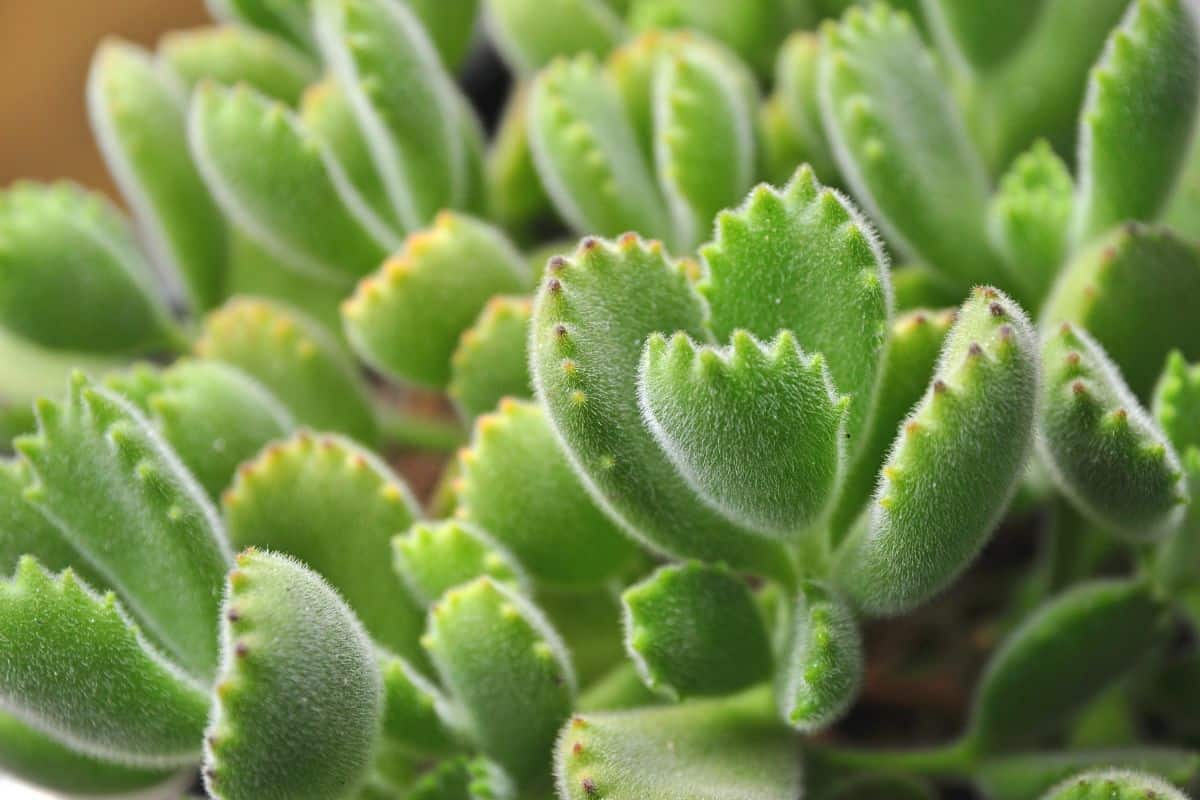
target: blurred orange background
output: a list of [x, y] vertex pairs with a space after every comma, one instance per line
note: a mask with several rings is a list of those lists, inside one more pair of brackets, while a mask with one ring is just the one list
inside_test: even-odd
[[0, 0], [0, 187], [20, 178], [50, 179], [64, 177], [116, 194], [88, 129], [84, 92], [87, 72], [92, 53], [102, 37], [113, 35], [151, 46], [167, 30], [204, 24], [209, 21], [202, 0]]

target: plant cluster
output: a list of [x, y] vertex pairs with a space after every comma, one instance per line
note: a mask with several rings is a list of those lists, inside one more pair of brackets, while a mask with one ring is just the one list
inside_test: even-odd
[[[132, 214], [73, 184], [16, 184], [0, 194], [0, 425], [13, 450], [0, 466], [0, 767], [66, 794], [117, 795], [193, 782], [222, 800], [797, 800], [919, 800], [964, 783], [993, 800], [1182, 799], [1200, 776], [1200, 241], [1200, 20], [1185, 0], [702, 0], [485, 0], [486, 29], [518, 80], [490, 137], [454, 77], [470, 50], [475, 0], [211, 0], [217, 26], [167, 35], [153, 52], [113, 40], [95, 55], [86, 96], [95, 136]], [[937, 744], [897, 748], [851, 723], [878, 673], [871, 634], [922, 608], [983, 598], [990, 650], [958, 733]], [[998, 530], [1034, 532], [1039, 554], [1013, 574], [989, 575], [987, 557], [961, 580]], [[454, 453], [424, 505], [393, 464], [411, 451]], [[907, 656], [928, 671], [970, 635], [961, 618], [949, 638]]]

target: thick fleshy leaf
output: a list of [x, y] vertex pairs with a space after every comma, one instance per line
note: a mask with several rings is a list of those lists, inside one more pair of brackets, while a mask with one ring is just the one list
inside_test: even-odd
[[1177, 453], [1126, 385], [1101, 346], [1085, 331], [1066, 323], [1048, 335], [1042, 349], [1046, 380], [1041, 404], [1039, 445], [1059, 487], [1091, 521], [1109, 531], [1138, 541], [1155, 540], [1179, 525], [1188, 495]]
[[191, 149], [201, 174], [229, 221], [294, 270], [320, 276], [361, 276], [375, 268], [398, 242], [386, 225], [370, 210], [365, 200], [351, 187], [348, 177], [318, 136], [304, 127], [297, 116], [279, 101], [273, 101], [244, 84], [230, 89], [205, 81], [193, 95], [189, 123]]
[[319, 78], [318, 67], [309, 56], [276, 37], [249, 28], [232, 25], [222, 25], [167, 33], [160, 42], [158, 52], [161, 60], [190, 88], [208, 79], [232, 86], [238, 83], [246, 83], [264, 94], [294, 106], [298, 103], [306, 87]]
[[451, 378], [446, 391], [464, 419], [472, 419], [494, 409], [503, 398], [530, 398], [532, 394], [528, 365], [527, 346], [533, 302], [526, 296], [495, 296], [489, 300], [473, 325], [463, 332], [451, 358]]
[[140, 254], [132, 229], [116, 208], [105, 198], [68, 183], [43, 185], [19, 182], [0, 194], [0, 326], [17, 337], [48, 348], [75, 350], [91, 353], [114, 353], [157, 349], [179, 340], [151, 268]]
[[461, 722], [457, 717], [458, 712], [443, 695], [440, 690], [402, 658], [384, 655], [379, 658], [385, 698], [382, 731], [389, 742], [404, 752], [418, 757], [443, 756], [452, 753], [458, 748]]
[[626, 590], [622, 594], [626, 648], [647, 686], [676, 700], [687, 697], [731, 694], [765, 680], [771, 674], [772, 658], [769, 633], [747, 583], [727, 568], [691, 562], [661, 567], [649, 577]]
[[710, 235], [713, 216], [745, 195], [754, 182], [756, 169], [756, 129], [758, 91], [752, 74], [734, 55], [715, 44], [695, 37], [678, 37], [666, 47], [653, 72], [651, 92], [654, 158], [658, 180], [674, 222], [674, 245], [690, 249]]
[[1050, 600], [1021, 625], [994, 654], [978, 687], [968, 735], [978, 748], [990, 751], [1035, 740], [1039, 735], [1063, 723], [1133, 667], [1164, 633], [1163, 608], [1144, 583], [1126, 580], [1098, 580], [1079, 585]]
[[520, 780], [537, 779], [550, 769], [546, 758], [556, 732], [570, 711], [575, 693], [575, 679], [569, 657], [558, 636], [535, 607], [517, 593], [485, 576], [449, 592], [431, 608], [427, 634], [424, 642], [445, 688], [463, 710], [467, 734], [482, 752]]
[[742, 0], [736, 3], [725, 0], [692, 0], [686, 3], [675, 0], [631, 0], [629, 13], [630, 25], [639, 30], [690, 29], [700, 31], [727, 45], [762, 74], [768, 73], [772, 64], [772, 58], [785, 34], [792, 28], [791, 21], [785, 13], [782, 3], [777, 0]]
[[486, 223], [459, 213], [441, 212], [432, 227], [409, 236], [401, 251], [385, 262], [379, 271], [363, 280], [342, 307], [346, 335], [359, 355], [371, 365], [399, 379], [443, 389], [451, 378], [451, 358], [463, 332], [470, 327], [493, 295], [527, 291], [532, 280], [524, 260], [502, 233]]
[[1129, 771], [1110, 769], [1087, 773], [1068, 779], [1043, 796], [1043, 800], [1140, 800], [1147, 798], [1166, 800], [1187, 800], [1187, 795], [1156, 776]]
[[1180, 454], [1191, 448], [1200, 448], [1200, 364], [1189, 364], [1180, 351], [1171, 351], [1153, 394], [1152, 410], [1154, 417], [1161, 429]]
[[365, 777], [383, 714], [383, 688], [373, 645], [352, 612], [333, 589], [317, 575], [287, 556], [250, 550], [240, 555], [231, 571], [222, 616], [222, 662], [215, 690], [214, 706], [206, 734], [204, 777], [207, 790], [218, 800], [320, 800], [348, 795]]
[[675, 228], [630, 120], [613, 83], [592, 56], [578, 56], [573, 59], [556, 61], [536, 77], [531, 88], [529, 127], [530, 144], [539, 175], [559, 214], [578, 231], [614, 236], [630, 230], [670, 241]]
[[799, 731], [813, 731], [826, 727], [843, 714], [855, 698], [861, 682], [864, 668], [860, 633], [850, 609], [828, 586], [808, 580], [801, 586], [793, 609], [776, 682], [777, 703], [784, 720]]
[[368, 390], [354, 363], [336, 340], [316, 322], [282, 304], [253, 297], [239, 297], [231, 300], [206, 318], [202, 335], [195, 344], [195, 351], [199, 356], [229, 363], [257, 380], [291, 411], [297, 422], [317, 429], [341, 432], [367, 444], [374, 443], [378, 430]]
[[869, 517], [838, 552], [838, 583], [861, 610], [877, 614], [897, 614], [921, 604], [952, 582], [975, 557], [1003, 515], [1023, 473], [1033, 443], [1039, 372], [1037, 338], [1025, 314], [1014, 301], [994, 289], [979, 287], [962, 306], [947, 338], [931, 385], [900, 429], [881, 476]]
[[468, 53], [474, 34], [481, 0], [453, 0], [446, 2], [439, 0], [406, 0], [437, 49], [446, 68], [453, 69], [461, 63]]
[[1104, 54], [1092, 71], [1080, 131], [1079, 195], [1076, 206], [1075, 235], [1077, 243], [1087, 243], [1116, 224], [1128, 220], [1153, 221], [1169, 199], [1190, 146], [1200, 94], [1200, 36], [1194, 11], [1186, 0], [1135, 0], [1120, 25], [1111, 33]]
[[802, 795], [801, 761], [797, 756], [794, 734], [777, 721], [768, 693], [758, 690], [731, 698], [690, 702], [674, 706], [575, 715], [562, 732], [555, 753], [558, 796], [564, 800], [591, 800], [598, 797], [620, 800], [792, 800]]
[[1200, 483], [1200, 446], [1189, 446], [1181, 455], [1182, 468], [1190, 496], [1184, 516], [1175, 532], [1159, 547], [1155, 559], [1155, 575], [1170, 591], [1180, 591], [1187, 587], [1200, 583]]
[[988, 175], [968, 136], [959, 111], [910, 19], [880, 2], [868, 11], [853, 7], [840, 24], [825, 27], [819, 93], [823, 117], [842, 175], [891, 240], [897, 241], [909, 255], [961, 283], [995, 280], [1004, 268], [990, 251], [984, 223], [990, 191]]
[[971, 67], [984, 70], [1001, 62], [1016, 49], [1036, 22], [1046, 0], [934, 0], [923, 5], [933, 21], [932, 27], [938, 35], [942, 45]]
[[312, 43], [309, 20], [309, 7], [311, 0], [205, 0], [211, 14], [218, 19], [234, 22], [278, 36], [298, 46], [310, 48]]
[[147, 634], [194, 677], [209, 678], [217, 662], [217, 613], [220, 601], [221, 579], [231, 556], [219, 518], [203, 490], [145, 418], [120, 395], [94, 385], [78, 372], [72, 379], [67, 398], [62, 404], [42, 400], [38, 406], [39, 433], [17, 439], [15, 446], [30, 466], [32, 482], [25, 495], [51, 520], [74, 549], [119, 592], [123, 602]]
[[538, 584], [563, 587], [598, 586], [614, 577], [631, 562], [635, 546], [591, 498], [565, 456], [540, 406], [504, 399], [496, 413], [483, 416], [477, 422], [470, 447], [459, 454], [461, 480], [456, 492], [460, 517], [477, 523], [509, 549]]
[[850, 398], [837, 395], [823, 357], [803, 354], [791, 331], [783, 331], [769, 344], [761, 343], [746, 331], [735, 331], [728, 348], [699, 347], [685, 334], [676, 334], [670, 342], [657, 333], [648, 339], [639, 370], [638, 397], [646, 422], [673, 463], [702, 497], [737, 523], [779, 538], [794, 539], [820, 518], [831, 500], [845, 464], [844, 425]]
[[[797, 31], [789, 36], [780, 48], [775, 69], [775, 96], [778, 100], [789, 131], [804, 156], [801, 160], [810, 164], [817, 176], [827, 182], [837, 182], [838, 176], [836, 163], [823, 125], [819, 103], [818, 84], [821, 44], [820, 38], [810, 31]], [[792, 164], [789, 173], [795, 168]]]
[[107, 589], [108, 585], [69, 542], [55, 524], [25, 497], [25, 491], [32, 480], [27, 463], [17, 458], [0, 458], [0, 575], [12, 575], [22, 556], [33, 555], [47, 570], [60, 571], [70, 567], [95, 589]]
[[27, 725], [8, 713], [0, 712], [0, 768], [7, 774], [42, 788], [71, 795], [101, 796], [130, 794], [165, 782], [172, 776], [170, 771], [123, 766], [72, 750], [54, 739]]
[[[443, 760], [423, 775], [403, 793], [404, 800], [514, 800], [518, 797], [517, 788], [510, 777], [494, 763], [483, 757], [471, 758], [461, 757]], [[392, 800], [396, 795], [390, 792], [385, 798]]]
[[1179, 348], [1187, 358], [1200, 359], [1200, 326], [1195, 325], [1193, 309], [1200, 306], [1200, 245], [1177, 236], [1168, 229], [1154, 226], [1131, 225], [1122, 227], [1073, 259], [1065, 268], [1041, 314], [1044, 329], [1059, 322], [1070, 322], [1088, 330], [1110, 355], [1137, 396], [1147, 400], [1169, 351]]
[[456, 521], [446, 521], [432, 524], [418, 523], [405, 534], [396, 536], [392, 541], [395, 569], [412, 597], [420, 608], [427, 608], [448, 591], [485, 575], [497, 582], [521, 588], [526, 579], [512, 556], [490, 537], [487, 532], [473, 525]]
[[1142, 771], [1161, 776], [1178, 786], [1189, 786], [1200, 770], [1200, 757], [1191, 751], [1162, 748], [1130, 748], [1110, 750], [1033, 753], [986, 759], [975, 770], [974, 781], [991, 800], [1026, 800], [1037, 797], [1065, 779], [1084, 770], [1114, 768]]
[[1006, 259], [1019, 291], [1033, 303], [1040, 302], [1049, 291], [1069, 252], [1074, 185], [1067, 167], [1044, 140], [1039, 140], [1034, 146], [1016, 159], [1002, 179], [991, 206], [989, 223], [993, 244]]
[[88, 109], [93, 132], [111, 173], [132, 208], [144, 240], [170, 283], [179, 284], [192, 308], [203, 311], [221, 302], [228, 259], [226, 226], [187, 149], [186, 90], [170, 72], [135, 45], [110, 40], [100, 46], [94, 58], [87, 86]]
[[643, 423], [637, 397], [637, 368], [646, 338], [656, 332], [682, 331], [703, 342], [706, 309], [680, 265], [670, 262], [659, 245], [628, 235], [615, 244], [587, 238], [572, 258], [555, 257], [535, 303], [530, 363], [538, 396], [545, 405], [552, 425], [591, 492], [630, 533], [649, 546], [674, 555], [720, 561], [770, 574], [789, 575], [787, 560], [777, 544], [750, 534], [701, 504]]
[[406, 229], [413, 230], [429, 223], [438, 209], [460, 207], [467, 195], [466, 143], [459, 130], [459, 108], [454, 85], [442, 67], [436, 50], [409, 4], [390, 0], [319, 0], [315, 4], [314, 29], [324, 57], [351, 106], [396, 213]]
[[784, 329], [791, 331], [802, 351], [823, 355], [837, 390], [852, 397], [846, 423], [847, 457], [855, 458], [874, 407], [891, 313], [891, 303], [886, 258], [868, 223], [838, 194], [821, 186], [810, 169], [803, 166], [781, 191], [760, 185], [741, 208], [718, 215], [715, 242], [701, 249], [706, 271], [699, 288], [712, 307], [709, 325], [721, 342], [727, 340], [739, 327], [766, 341]]
[[201, 738], [208, 707], [206, 691], [152, 649], [111, 594], [97, 596], [68, 570], [57, 577], [49, 574], [31, 556], [21, 560], [14, 579], [0, 581], [0, 637], [6, 644], [0, 663], [0, 695], [5, 709], [36, 729], [94, 758], [135, 766], [164, 768], [192, 763], [199, 757]]
[[956, 318], [956, 312], [952, 310], [937, 311], [915, 310], [898, 316], [892, 324], [883, 358], [884, 370], [880, 378], [875, 408], [856, 457], [849, 467], [829, 524], [837, 539], [846, 532], [858, 516], [875, 488], [879, 465], [885, 461], [900, 424], [920, 399], [929, 384], [946, 336]]
[[552, 207], [535, 166], [529, 142], [529, 90], [527, 84], [519, 84], [511, 92], [492, 138], [486, 159], [487, 208], [489, 216], [515, 235], [529, 236], [536, 224], [551, 216]]
[[[287, 435], [295, 425], [290, 412], [259, 383], [232, 366], [215, 361], [181, 360], [159, 374], [149, 367], [137, 368], [130, 374], [112, 375], [105, 384], [123, 394], [148, 416], [214, 502], [229, 485], [239, 464], [255, 455], [267, 442]], [[130, 383], [149, 384], [135, 390]]]
[[390, 537], [410, 526], [421, 512], [408, 487], [369, 451], [339, 436], [301, 432], [288, 440], [270, 445], [239, 470], [237, 479], [223, 497], [223, 508], [230, 539], [235, 548], [257, 546], [291, 554], [324, 577], [340, 592], [376, 640], [407, 658], [421, 660], [418, 641], [423, 625], [422, 610], [406, 598], [403, 587], [391, 569]]
[[606, 0], [485, 0], [490, 23], [489, 30], [508, 63], [519, 73], [527, 75], [549, 63], [557, 56], [584, 53], [603, 56], [624, 36], [623, 23]]

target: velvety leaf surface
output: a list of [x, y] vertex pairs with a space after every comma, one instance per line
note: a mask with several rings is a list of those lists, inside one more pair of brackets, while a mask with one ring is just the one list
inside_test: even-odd
[[1101, 59], [1092, 70], [1080, 131], [1080, 175], [1075, 234], [1078, 243], [1087, 243], [1116, 224], [1128, 220], [1152, 221], [1169, 199], [1190, 146], [1200, 91], [1200, 44], [1195, 13], [1185, 0], [1134, 0], [1120, 25], [1111, 34]]
[[421, 608], [428, 608], [449, 590], [485, 575], [497, 582], [507, 584], [519, 589], [527, 581], [512, 556], [492, 539], [487, 532], [473, 525], [456, 521], [446, 521], [432, 524], [417, 523], [408, 532], [393, 538], [394, 566], [412, 597]]
[[215, 668], [217, 656], [217, 615], [222, 577], [231, 556], [219, 518], [203, 490], [145, 418], [119, 395], [94, 385], [78, 372], [72, 379], [65, 402], [42, 401], [38, 405], [38, 434], [19, 438], [15, 445], [30, 467], [31, 484], [25, 495], [50, 519], [73, 548], [120, 594], [122, 601], [147, 634], [194, 676], [207, 679]]
[[728, 46], [761, 73], [769, 73], [772, 56], [786, 32], [803, 20], [791, 18], [779, 0], [744, 0], [732, 3], [716, 0], [631, 0], [628, 15], [632, 28], [642, 30], [689, 29], [703, 32]]
[[1120, 770], [1104, 770], [1084, 774], [1067, 780], [1043, 796], [1045, 800], [1141, 800], [1145, 798], [1160, 798], [1164, 800], [1186, 800], [1188, 796], [1155, 776]]
[[692, 562], [661, 567], [650, 576], [622, 593], [626, 648], [647, 686], [674, 699], [697, 696], [732, 694], [768, 678], [773, 667], [769, 634], [749, 587], [740, 577], [725, 567]]
[[208, 703], [205, 690], [156, 653], [125, 614], [112, 593], [98, 597], [69, 570], [57, 576], [47, 573], [32, 556], [21, 560], [14, 578], [0, 582], [0, 638], [7, 644], [0, 668], [0, 691], [5, 709], [36, 729], [94, 758], [134, 766], [164, 768], [197, 761]]
[[935, 0], [923, 4], [932, 21], [935, 32], [939, 34], [944, 46], [974, 68], [985, 69], [1003, 60], [1018, 47], [1035, 22], [1046, 0]]
[[169, 32], [159, 41], [158, 56], [189, 89], [208, 78], [227, 85], [246, 83], [266, 95], [293, 106], [297, 105], [306, 87], [319, 78], [319, 68], [308, 55], [278, 38], [249, 28], [232, 25], [220, 25], [195, 29]]
[[280, 37], [302, 47], [311, 49], [312, 43], [309, 21], [309, 7], [311, 0], [206, 0], [206, 5], [211, 14], [217, 19], [237, 22], [243, 25], [261, 30]]
[[25, 497], [25, 491], [32, 480], [27, 463], [17, 458], [0, 458], [0, 575], [12, 575], [22, 556], [32, 555], [48, 570], [57, 572], [70, 567], [90, 585], [99, 589], [108, 588], [106, 584], [68, 541], [56, 525]]
[[460, 452], [458, 463], [462, 475], [457, 490], [458, 516], [478, 524], [511, 551], [524, 568], [539, 584], [564, 587], [597, 586], [612, 578], [631, 562], [635, 547], [614, 522], [593, 500], [565, 456], [540, 406], [505, 399], [496, 413], [478, 419], [469, 448]]
[[868, 518], [840, 549], [837, 568], [838, 583], [860, 609], [875, 614], [896, 614], [919, 605], [949, 584], [974, 558], [1004, 513], [1023, 471], [1033, 443], [1039, 369], [1036, 336], [1026, 316], [1014, 301], [994, 289], [979, 287], [962, 306], [946, 340], [932, 384], [902, 426], [881, 473], [881, 479]]
[[826, 585], [807, 580], [800, 587], [791, 616], [779, 671], [776, 676], [777, 703], [785, 721], [799, 731], [814, 731], [828, 726], [845, 712], [857, 694], [864, 668], [860, 633], [851, 611], [841, 598]]
[[222, 659], [205, 745], [204, 779], [207, 790], [218, 800], [323, 800], [348, 795], [364, 779], [383, 713], [383, 688], [372, 643], [350, 609], [321, 577], [287, 556], [250, 550], [240, 555], [229, 577], [222, 617]]
[[490, 143], [486, 159], [487, 206], [489, 218], [495, 220], [511, 232], [529, 235], [528, 229], [541, 219], [550, 215], [552, 208], [534, 164], [529, 142], [529, 118], [528, 107], [530, 94], [527, 82], [516, 85], [508, 99]]
[[520, 780], [539, 778], [550, 767], [547, 756], [558, 728], [571, 710], [576, 689], [574, 675], [568, 655], [560, 639], [535, 607], [515, 592], [484, 576], [450, 591], [431, 608], [425, 644], [444, 687], [463, 710], [468, 734], [479, 749]]
[[1095, 580], [1069, 589], [1038, 609], [1002, 644], [989, 663], [977, 689], [969, 735], [979, 749], [992, 750], [1030, 741], [1062, 722], [1130, 670], [1160, 637], [1163, 608], [1144, 584], [1127, 580]]
[[790, 134], [795, 140], [805, 156], [794, 163], [809, 163], [819, 179], [832, 183], [838, 179], [837, 167], [822, 121], [818, 93], [820, 56], [822, 47], [820, 36], [809, 31], [796, 31], [789, 36], [780, 48], [775, 67], [775, 96], [778, 100]]
[[553, 259], [534, 306], [531, 363], [535, 387], [556, 433], [595, 498], [640, 541], [671, 555], [726, 561], [737, 567], [751, 567], [772, 574], [788, 573], [786, 558], [777, 545], [746, 532], [701, 504], [642, 422], [636, 391], [637, 368], [646, 338], [654, 332], [682, 331], [704, 342], [705, 307], [681, 266], [668, 260], [657, 243], [647, 243], [631, 235], [614, 244], [587, 239], [572, 257]]
[[490, 21], [489, 31], [509, 64], [519, 73], [528, 74], [547, 64], [556, 56], [587, 52], [599, 56], [607, 52], [625, 34], [621, 20], [605, 0], [487, 0], [485, 5]]
[[1165, 366], [1156, 386], [1151, 407], [1156, 421], [1178, 452], [1182, 453], [1191, 448], [1200, 448], [1200, 364], [1189, 364], [1179, 351], [1172, 351], [1167, 358]]
[[320, 430], [337, 431], [369, 444], [374, 443], [379, 433], [368, 390], [353, 361], [331, 334], [313, 320], [281, 303], [250, 297], [233, 298], [205, 319], [204, 328], [194, 347], [198, 356], [228, 363], [256, 379], [287, 407], [298, 423]]
[[674, 465], [703, 498], [739, 524], [777, 537], [794, 539], [821, 516], [832, 497], [844, 464], [844, 424], [850, 399], [838, 395], [822, 357], [804, 354], [790, 331], [784, 331], [768, 344], [739, 329], [728, 347], [697, 346], [686, 334], [677, 334], [669, 341], [657, 333], [648, 339], [639, 370], [639, 403], [650, 428]]
[[529, 297], [497, 296], [489, 300], [472, 326], [463, 332], [451, 358], [451, 379], [446, 390], [463, 417], [471, 419], [494, 409], [504, 397], [531, 399], [532, 391], [528, 365], [527, 346], [533, 302]]
[[1134, 540], [1146, 541], [1161, 537], [1179, 525], [1188, 496], [1178, 455], [1123, 381], [1120, 374], [1097, 342], [1082, 329], [1066, 323], [1048, 335], [1042, 348], [1046, 378], [1041, 406], [1039, 446], [1060, 488], [1086, 516], [1101, 527]]
[[470, 327], [493, 295], [528, 291], [532, 278], [523, 259], [499, 229], [460, 213], [442, 212], [432, 227], [410, 235], [400, 251], [385, 262], [379, 271], [361, 282], [352, 296], [341, 306], [346, 335], [359, 355], [376, 368], [402, 380], [436, 388], [444, 388], [451, 378], [451, 358], [464, 331]]
[[1144, 772], [1161, 776], [1177, 786], [1190, 785], [1200, 768], [1200, 758], [1194, 752], [1161, 748], [1131, 748], [1125, 749], [1055, 753], [1031, 753], [987, 759], [976, 770], [975, 781], [992, 800], [1022, 800], [1037, 797], [1065, 779], [1086, 770], [1113, 768]]
[[591, 800], [598, 797], [620, 800], [793, 800], [802, 794], [800, 769], [792, 733], [776, 720], [767, 692], [756, 691], [731, 698], [691, 702], [667, 707], [591, 713], [573, 717], [560, 735], [555, 754], [558, 796], [564, 800]]
[[326, 579], [339, 591], [373, 637], [383, 645], [411, 659], [422, 659], [417, 642], [423, 627], [423, 615], [419, 606], [409, 601], [396, 575], [391, 570], [390, 537], [410, 526], [421, 512], [408, 487], [373, 453], [342, 437], [302, 432], [285, 441], [270, 445], [240, 469], [236, 480], [224, 496], [222, 504], [231, 542], [238, 548], [257, 546], [293, 555]]
[[436, 686], [403, 659], [389, 655], [380, 655], [380, 665], [384, 694], [383, 735], [394, 745], [405, 752], [420, 757], [443, 756], [455, 751], [459, 744], [461, 720], [457, 719], [458, 712]]

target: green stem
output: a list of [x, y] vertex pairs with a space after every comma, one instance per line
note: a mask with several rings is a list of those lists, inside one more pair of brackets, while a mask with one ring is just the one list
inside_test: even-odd
[[383, 440], [385, 445], [445, 452], [451, 452], [466, 443], [466, 430], [459, 424], [424, 416], [415, 415], [390, 406], [379, 408], [379, 417]]
[[965, 738], [950, 744], [923, 748], [889, 749], [863, 749], [816, 745], [810, 748], [811, 756], [826, 766], [859, 772], [895, 774], [914, 774], [930, 777], [960, 777], [970, 773], [975, 760], [975, 753], [969, 739]]

